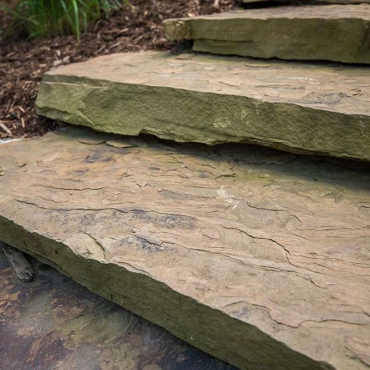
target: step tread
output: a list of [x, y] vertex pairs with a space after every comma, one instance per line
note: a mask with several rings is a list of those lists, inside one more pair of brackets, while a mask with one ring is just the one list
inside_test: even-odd
[[100, 57], [86, 62], [64, 66], [47, 73], [42, 81], [36, 104], [39, 114], [58, 119], [74, 124], [87, 125], [97, 130], [137, 136], [141, 132], [153, 134], [162, 138], [179, 141], [192, 141], [213, 144], [225, 142], [253, 142], [292, 151], [303, 151], [364, 160], [370, 160], [370, 74], [366, 67], [340, 66], [333, 64], [314, 64], [256, 60], [192, 54], [176, 56], [158, 52], [116, 54]]
[[163, 327], [192, 344], [243, 369], [367, 369], [370, 352], [369, 240], [370, 236], [370, 176], [368, 171], [347, 169], [344, 161], [332, 163], [264, 148], [242, 145], [227, 145], [215, 148], [193, 144], [162, 143], [152, 138], [140, 139], [120, 138], [73, 129], [64, 135], [52, 133], [42, 138], [0, 145], [0, 164], [4, 172], [0, 179], [0, 238], [7, 243], [48, 262], [83, 285]]
[[366, 4], [370, 3], [370, 0], [242, 0], [242, 3], [246, 4], [261, 3], [265, 3], [272, 4], [276, 3], [277, 4], [281, 3], [286, 4], [292, 4], [296, 3], [300, 5], [305, 4], [309, 5], [310, 4], [340, 4], [344, 5], [349, 4], [362, 4], [362, 3]]

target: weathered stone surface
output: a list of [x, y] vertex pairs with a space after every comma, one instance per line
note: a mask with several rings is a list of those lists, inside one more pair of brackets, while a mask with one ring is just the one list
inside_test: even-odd
[[275, 57], [288, 60], [328, 60], [349, 63], [370, 63], [370, 4], [361, 4], [357, 5], [343, 5], [291, 6], [244, 10], [198, 17], [167, 20], [163, 23], [165, 35], [169, 40], [186, 39], [194, 40], [193, 50], [221, 54], [248, 56], [262, 58], [271, 58]]
[[0, 249], [0, 348], [2, 369], [27, 370], [33, 369], [52, 370], [91, 370], [95, 369], [110, 370], [201, 370], [209, 369], [228, 370], [236, 369], [199, 351], [176, 338], [163, 329], [158, 327], [112, 303], [94, 294], [48, 266], [31, 258], [31, 262], [36, 272], [36, 277], [30, 285], [19, 283]]
[[370, 0], [243, 0], [242, 3], [245, 4], [257, 4], [268, 3], [269, 5], [275, 3], [280, 4], [285, 4], [290, 3], [294, 4], [297, 3], [301, 5], [304, 4], [355, 4], [359, 4], [363, 3], [367, 4], [370, 3]]
[[[90, 289], [159, 325], [192, 344], [241, 368], [250, 370], [325, 369], [361, 370], [369, 368], [370, 348], [370, 182], [369, 163], [359, 163], [357, 169], [347, 169], [343, 161], [332, 164], [314, 157], [303, 157], [258, 147], [242, 145], [212, 147], [161, 143], [150, 137], [133, 147], [127, 138], [126, 148], [102, 143], [98, 135], [74, 131], [68, 135], [49, 134], [44, 138], [2, 145], [0, 149], [0, 165], [5, 171], [0, 180], [0, 239], [41, 259]], [[17, 165], [20, 160], [28, 162], [23, 168]], [[106, 141], [117, 143], [118, 139], [105, 137]], [[125, 138], [118, 140], [122, 147]]]
[[186, 142], [199, 142], [211, 145], [226, 142], [250, 142], [295, 152], [301, 151], [370, 161], [370, 74], [368, 68], [327, 65], [312, 65], [274, 61], [269, 63], [241, 58], [183, 55], [177, 57], [162, 53], [149, 52], [132, 54], [116, 54], [97, 58], [88, 62], [61, 67], [45, 75], [37, 101], [37, 109], [40, 114], [74, 124], [90, 126], [96, 130], [128, 135], [147, 133], [166, 139]]

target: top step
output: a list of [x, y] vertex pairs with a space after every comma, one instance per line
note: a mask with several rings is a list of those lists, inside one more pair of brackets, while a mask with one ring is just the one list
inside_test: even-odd
[[259, 9], [253, 9], [189, 18], [167, 20], [163, 23], [165, 35], [169, 40], [178, 40], [187, 39], [194, 40], [193, 49], [197, 51], [228, 55], [236, 55], [263, 58], [271, 58], [275, 57], [287, 60], [327, 60], [348, 63], [359, 63], [370, 64], [370, 4], [360, 4], [358, 5], [328, 5], [306, 6], [287, 6]]
[[278, 4], [276, 5], [283, 4], [292, 3], [292, 4], [296, 3], [303, 4], [301, 3], [314, 4], [353, 4], [370, 3], [370, 0], [304, 0], [252, 0], [243, 0], [242, 3], [246, 5], [261, 4], [265, 3], [270, 5], [271, 4]]

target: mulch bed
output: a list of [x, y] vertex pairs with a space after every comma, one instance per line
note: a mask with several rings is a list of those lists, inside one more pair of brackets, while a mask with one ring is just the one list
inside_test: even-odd
[[[90, 31], [82, 35], [79, 44], [74, 36], [68, 36], [30, 40], [3, 40], [0, 44], [0, 139], [19, 137], [28, 137], [41, 135], [54, 127], [55, 122], [36, 115], [34, 104], [42, 76], [48, 70], [59, 65], [84, 61], [96, 56], [120, 52], [148, 50], [162, 50], [169, 49], [174, 46], [164, 39], [161, 28], [161, 24], [164, 19], [227, 11], [237, 7], [237, 0], [218, 0], [218, 8], [213, 0], [131, 0], [131, 6], [125, 5], [123, 9], [113, 14], [109, 18], [98, 21]], [[0, 12], [0, 17], [4, 29], [11, 20]]]

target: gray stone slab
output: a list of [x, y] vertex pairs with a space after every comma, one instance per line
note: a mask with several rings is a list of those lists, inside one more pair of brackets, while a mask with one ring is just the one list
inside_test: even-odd
[[159, 327], [152, 324], [117, 305], [93, 293], [50, 267], [28, 256], [36, 275], [32, 283], [24, 284], [18, 281], [8, 262], [0, 249], [0, 338], [1, 368], [11, 370], [28, 370], [32, 369], [53, 370], [94, 370], [238, 370], [190, 346]]
[[116, 54], [58, 68], [46, 74], [41, 84], [36, 104], [39, 114], [73, 124], [90, 126], [96, 130], [128, 135], [147, 133], [166, 139], [182, 142], [199, 142], [211, 145], [228, 142], [255, 143], [294, 152], [303, 152], [370, 161], [370, 73], [367, 67], [342, 66], [335, 64], [311, 64], [274, 61], [268, 62], [249, 59], [198, 55], [172, 56], [166, 53], [146, 52]]
[[164, 31], [167, 38], [171, 40], [190, 39], [194, 40], [193, 50], [218, 54], [247, 56], [262, 58], [271, 58], [275, 57], [287, 60], [328, 60], [349, 63], [370, 63], [370, 4], [360, 4], [358, 5], [327, 5], [287, 6], [244, 10], [198, 17], [167, 20], [163, 23]]
[[370, 367], [370, 243], [370, 180], [369, 163], [359, 163], [357, 168], [346, 168], [355, 164], [336, 160], [333, 164], [315, 157], [303, 157], [254, 146], [228, 145], [211, 148], [206, 146], [163, 143], [150, 138], [132, 143], [129, 138], [110, 138], [89, 132], [72, 130], [68, 135], [49, 134], [42, 138], [0, 145], [0, 165], [5, 173], [0, 178], [0, 238], [7, 243], [39, 258], [93, 291], [159, 325], [186, 341], [242, 369], [255, 370], [317, 369], [364, 370]]

